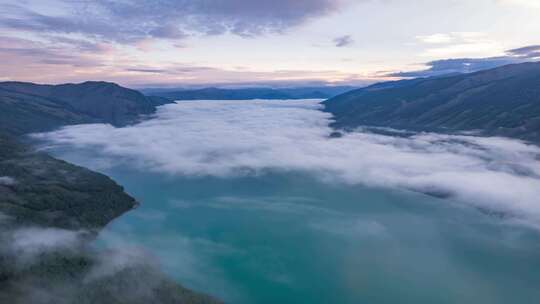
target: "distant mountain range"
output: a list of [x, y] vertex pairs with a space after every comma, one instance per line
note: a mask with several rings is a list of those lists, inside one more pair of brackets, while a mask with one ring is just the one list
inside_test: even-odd
[[357, 88], [349, 86], [321, 86], [319, 87], [278, 88], [237, 88], [233, 89], [221, 88], [181, 89], [142, 89], [141, 91], [148, 95], [156, 96], [166, 98], [173, 100], [239, 100], [262, 99], [327, 99]]
[[335, 115], [335, 128], [351, 129], [361, 126], [377, 126], [419, 130], [451, 132], [477, 130], [481, 135], [515, 137], [540, 144], [540, 63], [522, 63], [524, 64], [509, 65], [475, 73], [433, 78], [424, 78], [381, 83], [348, 92], [325, 101], [325, 110]]

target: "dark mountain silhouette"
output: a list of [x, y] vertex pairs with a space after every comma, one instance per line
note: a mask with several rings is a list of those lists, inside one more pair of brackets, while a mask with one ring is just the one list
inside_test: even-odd
[[158, 96], [174, 100], [239, 100], [262, 99], [326, 99], [351, 90], [356, 88], [348, 86], [322, 86], [320, 87], [277, 88], [238, 88], [234, 89], [218, 88], [186, 89], [151, 89], [141, 90], [147, 94]]
[[86, 82], [78, 84], [44, 85], [21, 82], [0, 82], [0, 129], [21, 133], [46, 130], [63, 125], [76, 123], [103, 122], [118, 126], [122, 126], [135, 121], [142, 115], [154, 113], [156, 106], [168, 102], [161, 98], [147, 97], [137, 91], [122, 87], [116, 84], [107, 82]]

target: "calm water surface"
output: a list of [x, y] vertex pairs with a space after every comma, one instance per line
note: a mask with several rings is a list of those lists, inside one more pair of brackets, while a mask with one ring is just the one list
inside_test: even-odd
[[490, 217], [464, 205], [415, 193], [368, 188], [320, 181], [302, 173], [270, 172], [256, 176], [229, 178], [188, 178], [143, 172], [125, 165], [101, 170], [89, 151], [62, 148], [53, 152], [58, 156], [81, 165], [96, 167], [113, 178], [142, 203], [141, 207], [123, 216], [111, 224], [104, 235], [113, 234], [128, 242], [142, 246], [158, 258], [164, 270], [188, 287], [215, 295], [231, 303], [403, 303], [404, 298], [409, 303], [533, 303], [540, 298], [540, 239], [535, 231], [509, 224], [497, 218]]
[[[56, 156], [107, 174], [120, 184], [141, 203], [140, 207], [115, 220], [102, 234], [99, 244], [104, 246], [141, 247], [160, 263], [163, 270], [187, 287], [214, 295], [230, 303], [248, 304], [327, 303], [347, 304], [412, 303], [506, 304], [540, 303], [540, 235], [537, 230], [480, 212], [467, 201], [442, 200], [415, 192], [397, 190], [401, 184], [429, 189], [433, 185], [468, 198], [477, 198], [485, 206], [524, 206], [526, 212], [534, 213], [540, 166], [533, 158], [538, 149], [504, 139], [471, 139], [459, 137], [453, 142], [442, 136], [428, 134], [411, 140], [365, 134], [352, 135], [328, 141], [330, 116], [319, 111], [318, 101], [251, 101], [203, 102], [197, 101], [161, 107], [154, 119], [130, 128], [116, 129], [101, 125], [74, 126], [45, 137], [59, 143], [50, 150]], [[238, 174], [238, 168], [256, 168], [257, 174]], [[472, 140], [475, 145], [458, 144], [464, 140]], [[383, 188], [361, 186], [367, 184], [387, 186]], [[531, 178], [524, 177], [523, 172], [531, 172]]]

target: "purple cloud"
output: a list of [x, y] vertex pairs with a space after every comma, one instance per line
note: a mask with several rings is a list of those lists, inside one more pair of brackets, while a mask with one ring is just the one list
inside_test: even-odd
[[436, 76], [459, 73], [469, 73], [493, 68], [505, 65], [521, 63], [540, 60], [540, 45], [533, 45], [506, 51], [506, 56], [482, 58], [467, 58], [445, 59], [433, 61], [426, 63], [428, 67], [427, 69], [407, 72], [397, 72], [391, 73], [387, 76], [410, 78], [419, 77], [427, 77]]
[[189, 33], [212, 35], [231, 33], [243, 36], [255, 36], [267, 33], [280, 33], [291, 27], [301, 24], [312, 18], [328, 14], [339, 8], [340, 1], [324, 0], [301, 1], [295, 0], [254, 1], [248, 0], [168, 0], [140, 1], [130, 0], [122, 1], [100, 0], [90, 2], [84, 1], [65, 1], [65, 5], [69, 8], [64, 15], [58, 16], [47, 15], [16, 4], [0, 6], [0, 12], [3, 17], [0, 21], [0, 28], [10, 29], [38, 33], [81, 34], [91, 38], [122, 43], [132, 43], [149, 37], [176, 40], [186, 37]]
[[334, 39], [333, 41], [336, 47], [346, 47], [351, 45], [355, 42], [354, 41], [350, 35], [344, 35], [346, 36], [341, 36]]

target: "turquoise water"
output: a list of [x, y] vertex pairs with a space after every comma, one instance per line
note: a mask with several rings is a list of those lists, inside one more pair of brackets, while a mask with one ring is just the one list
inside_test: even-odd
[[[323, 112], [318, 100], [259, 101], [204, 101], [180, 102], [159, 108], [155, 116], [137, 125], [121, 128], [104, 125], [79, 125], [36, 136], [45, 142], [56, 156], [108, 174], [141, 202], [141, 206], [114, 221], [101, 235], [98, 245], [138, 251], [140, 247], [171, 276], [187, 287], [214, 295], [230, 303], [248, 304], [328, 303], [347, 304], [414, 303], [505, 304], [540, 303], [540, 234], [537, 224], [540, 220], [540, 149], [514, 140], [428, 133], [408, 135], [395, 130], [386, 135], [357, 129], [338, 138], [329, 138], [331, 116]], [[419, 192], [436, 193], [454, 198], [443, 201]], [[496, 211], [491, 217], [485, 210]]]
[[114, 235], [129, 243], [143, 247], [159, 260], [164, 270], [186, 286], [215, 295], [231, 303], [519, 303], [535, 303], [540, 297], [540, 239], [537, 231], [509, 223], [499, 218], [485, 215], [474, 208], [448, 200], [442, 200], [412, 192], [354, 186], [320, 180], [303, 173], [271, 171], [245, 177], [187, 177], [145, 172], [125, 164], [104, 168], [97, 162], [93, 151], [65, 147], [53, 151], [57, 156], [104, 172], [121, 184], [143, 204], [117, 220], [107, 228], [102, 241], [112, 245], [107, 236]]

